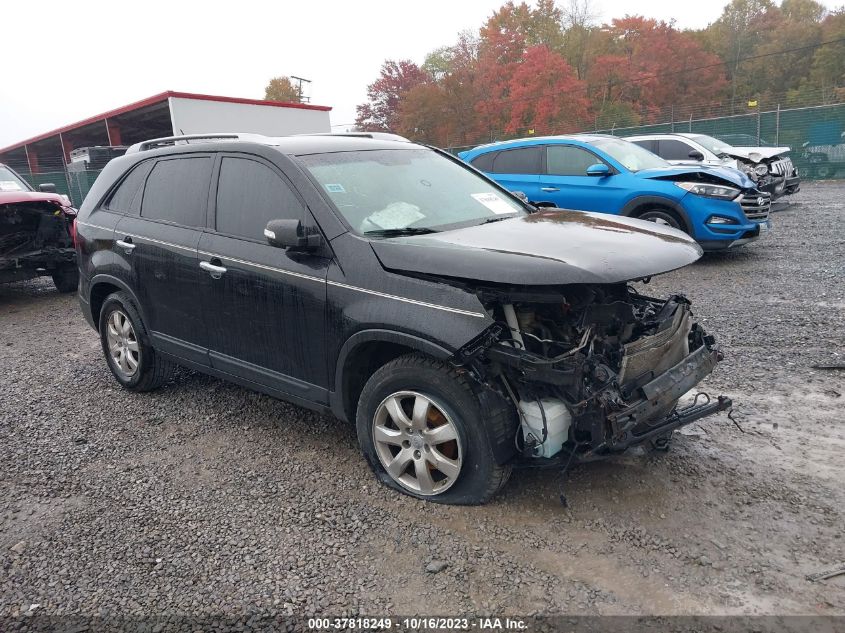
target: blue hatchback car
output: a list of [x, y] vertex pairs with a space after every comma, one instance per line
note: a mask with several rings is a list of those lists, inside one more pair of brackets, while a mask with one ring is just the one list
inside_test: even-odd
[[756, 189], [754, 182], [741, 172], [732, 168], [697, 166], [675, 166], [635, 144], [617, 137], [604, 135], [575, 135], [521, 139], [485, 145], [460, 153], [459, 157], [513, 192], [522, 192], [533, 204], [627, 216], [652, 221], [682, 230], [691, 236], [706, 250], [720, 250], [751, 242], [770, 230], [770, 195]]

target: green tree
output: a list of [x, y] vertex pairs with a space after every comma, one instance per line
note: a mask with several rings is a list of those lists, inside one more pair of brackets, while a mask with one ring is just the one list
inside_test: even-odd
[[731, 105], [735, 108], [740, 87], [748, 83], [752, 78], [740, 61], [744, 58], [750, 56], [764, 40], [772, 35], [772, 26], [766, 24], [767, 20], [777, 8], [771, 0], [733, 0], [725, 7], [720, 18], [707, 29], [707, 39], [711, 48], [725, 63], [731, 82]]
[[271, 79], [265, 89], [265, 94], [264, 99], [269, 101], [288, 102], [296, 103], [301, 102], [301, 95], [297, 87], [293, 85], [289, 77], [284, 76], [280, 76]]

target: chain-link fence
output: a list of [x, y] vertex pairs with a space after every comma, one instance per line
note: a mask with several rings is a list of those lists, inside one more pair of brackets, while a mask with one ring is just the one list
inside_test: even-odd
[[75, 207], [79, 207], [99, 174], [102, 170], [76, 170], [72, 164], [68, 166], [53, 165], [44, 170], [33, 173], [28, 170], [18, 167], [17, 172], [37, 191], [40, 185], [50, 183], [55, 185], [57, 193], [67, 195]]
[[748, 146], [791, 147], [792, 159], [804, 179], [828, 179], [845, 175], [845, 103], [797, 108], [768, 110], [739, 115], [697, 119], [639, 126], [619, 127], [591, 131], [625, 137], [642, 134], [657, 133], [684, 132], [704, 134], [718, 138], [733, 146]]

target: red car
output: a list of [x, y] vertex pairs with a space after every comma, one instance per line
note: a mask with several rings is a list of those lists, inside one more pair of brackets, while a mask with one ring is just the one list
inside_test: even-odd
[[55, 285], [60, 292], [71, 292], [77, 289], [79, 277], [74, 246], [74, 224], [76, 212], [67, 197], [56, 193], [54, 184], [42, 184], [39, 191], [35, 191], [19, 175], [6, 165], [0, 163], [0, 283], [24, 280], [46, 275], [51, 276]]

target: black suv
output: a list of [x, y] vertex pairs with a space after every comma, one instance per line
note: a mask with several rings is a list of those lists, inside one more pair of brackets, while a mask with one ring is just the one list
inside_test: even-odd
[[141, 143], [108, 164], [87, 196], [76, 223], [81, 306], [87, 320], [99, 333], [107, 364], [120, 384], [135, 391], [150, 391], [169, 380], [177, 363], [356, 423], [360, 446], [381, 481], [413, 496], [449, 503], [481, 503], [505, 483], [513, 465], [549, 466], [602, 457], [641, 443], [664, 443], [674, 429], [729, 406], [727, 397], [676, 407], [680, 397], [708, 374], [721, 357], [711, 338], [692, 319], [688, 301], [679, 294], [662, 300], [643, 296], [628, 284], [694, 262], [702, 251], [686, 234], [648, 222], [590, 213], [533, 208], [453, 156], [435, 149], [376, 135], [322, 135], [275, 138], [220, 134], [212, 137], [176, 137]]

